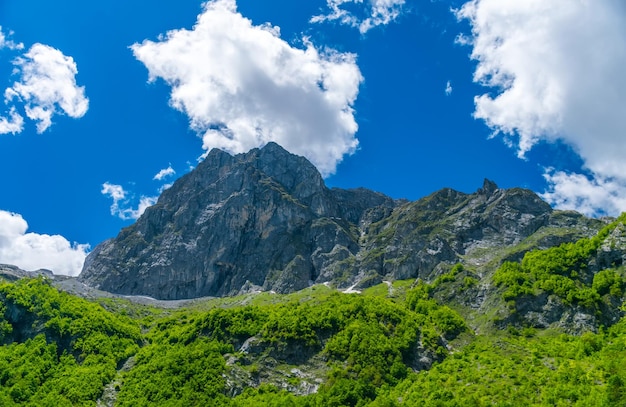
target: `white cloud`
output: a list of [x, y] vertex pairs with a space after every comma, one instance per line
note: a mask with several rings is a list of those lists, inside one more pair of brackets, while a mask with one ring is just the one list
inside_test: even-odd
[[102, 185], [101, 193], [110, 197], [113, 201], [113, 202], [110, 208], [111, 215], [116, 216], [124, 220], [138, 219], [148, 207], [154, 205], [157, 201], [159, 197], [151, 197], [141, 196], [137, 209], [135, 209], [130, 206], [131, 199], [128, 194], [121, 185], [111, 184], [107, 182]]
[[[24, 48], [24, 45], [21, 43], [17, 43], [12, 40], [8, 39], [6, 35], [2, 32], [2, 26], [0, 26], [0, 50], [4, 48], [12, 50], [20, 50]], [[9, 32], [9, 36], [10, 36], [14, 33], [10, 32]]]
[[7, 133], [15, 134], [19, 133], [23, 130], [24, 124], [24, 120], [22, 116], [17, 113], [14, 107], [11, 107], [9, 114], [9, 118], [4, 117], [0, 116], [0, 134], [9, 134]]
[[588, 177], [580, 174], [549, 170], [544, 176], [550, 186], [550, 190], [540, 195], [547, 201], [552, 203], [560, 209], [572, 209], [590, 216], [617, 214], [626, 208], [626, 186], [623, 181], [599, 176]]
[[159, 197], [150, 197], [142, 196], [139, 203], [138, 208], [135, 210], [130, 211], [130, 216], [132, 219], [136, 219], [140, 217], [148, 207], [152, 206], [157, 202], [158, 198]]
[[[580, 210], [589, 212], [588, 205], [609, 205], [594, 208], [599, 213], [605, 211], [613, 214], [626, 209], [621, 199], [597, 199], [591, 194], [598, 194], [602, 188], [607, 188], [607, 197], [623, 196], [622, 192], [610, 188], [626, 187], [626, 144], [623, 139], [626, 132], [626, 107], [623, 96], [626, 92], [626, 4], [621, 0], [525, 0], [476, 0], [466, 3], [457, 13], [458, 17], [468, 19], [472, 26], [472, 58], [478, 62], [473, 80], [491, 88], [491, 92], [475, 97], [475, 117], [484, 120], [496, 135], [502, 135], [507, 142], [518, 149], [518, 155], [522, 157], [540, 141], [552, 142], [559, 139], [570, 145], [583, 159], [586, 167], [595, 178], [586, 184], [581, 175], [555, 172], [546, 175], [552, 186], [546, 197], [558, 207], [565, 202], [580, 202]], [[577, 191], [570, 187], [575, 184], [585, 187]], [[565, 200], [567, 193], [573, 194]]]
[[166, 190], [172, 187], [173, 185], [173, 183], [168, 183], [159, 187], [158, 192], [161, 193]]
[[[19, 133], [23, 130], [24, 122], [23, 117], [18, 114], [14, 106], [10, 106], [8, 117], [4, 116], [0, 116], [0, 134], [15, 134]], [[23, 44], [14, 42], [11, 40], [7, 39], [6, 35], [2, 32], [2, 28], [0, 25], [0, 49], [19, 50], [23, 49]], [[13, 33], [9, 33], [10, 36]]]
[[160, 181], [167, 177], [174, 175], [177, 172], [172, 168], [171, 163], [167, 168], [160, 170], [153, 178], [153, 180], [157, 180]]
[[26, 233], [28, 225], [21, 215], [0, 210], [0, 263], [15, 265], [26, 270], [35, 270], [43, 268], [51, 270], [56, 274], [76, 276], [80, 273], [89, 248], [88, 244], [72, 244], [62, 236], [31, 233]]
[[[101, 193], [108, 196], [113, 199], [115, 206], [120, 201], [125, 200], [127, 194], [121, 185], [111, 184], [107, 182], [102, 185]], [[112, 215], [114, 213], [112, 207]]]
[[42, 133], [52, 125], [52, 117], [56, 114], [66, 114], [73, 118], [80, 118], [88, 111], [88, 100], [85, 96], [83, 87], [77, 86], [75, 77], [78, 72], [73, 58], [66, 56], [60, 51], [47, 45], [36, 43], [22, 56], [15, 59], [13, 63], [21, 78], [5, 91], [5, 104], [16, 99], [23, 103], [26, 115], [30, 119], [37, 122], [37, 133]]
[[[386, 25], [397, 19], [401, 13], [406, 0], [369, 0], [365, 6], [363, 0], [327, 0], [327, 5], [330, 10], [329, 14], [315, 16], [310, 20], [313, 24], [328, 21], [337, 21], [342, 24], [351, 26], [359, 29], [360, 33], [364, 34], [372, 28], [382, 25]], [[362, 12], [357, 15], [352, 11], [348, 10], [346, 7], [353, 8], [362, 8]]]
[[448, 80], [446, 84], [445, 90], [445, 94], [448, 96], [452, 94], [453, 90], [453, 88], [451, 84], [451, 81]]
[[192, 128], [203, 137], [203, 149], [220, 148], [236, 154], [275, 141], [293, 153], [305, 156], [315, 164], [324, 176], [332, 174], [344, 155], [354, 153], [358, 144], [355, 134], [358, 128], [354, 117], [353, 104], [357, 96], [362, 77], [353, 54], [318, 49], [308, 40], [304, 39], [304, 49], [295, 48], [279, 38], [279, 29], [268, 24], [256, 26], [237, 12], [235, 0], [216, 0], [205, 3], [203, 11], [192, 30], [183, 29], [170, 31], [157, 42], [148, 41], [130, 46], [136, 58], [148, 67], [150, 82], [162, 77], [172, 88], [170, 103], [172, 107], [187, 114]]

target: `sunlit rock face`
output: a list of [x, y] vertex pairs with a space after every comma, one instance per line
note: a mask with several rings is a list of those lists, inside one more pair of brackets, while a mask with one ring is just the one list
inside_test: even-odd
[[257, 290], [271, 290], [283, 293], [295, 291], [317, 283], [329, 282], [338, 287], [364, 287], [389, 279], [422, 278], [428, 280], [438, 273], [440, 266], [456, 263], [469, 253], [492, 247], [515, 244], [555, 221], [550, 206], [531, 191], [517, 188], [505, 190], [486, 180], [482, 188], [471, 195], [446, 188], [415, 202], [392, 199], [382, 194], [364, 189], [345, 190], [327, 188], [318, 170], [305, 158], [291, 154], [275, 143], [269, 143], [265, 147], [234, 156], [216, 149], [212, 150], [198, 167], [178, 180], [132, 225], [122, 230], [116, 238], [103, 242], [92, 251], [85, 263], [80, 280], [94, 287], [119, 294], [145, 295], [161, 299], [179, 299], [206, 296], [223, 296]]
[[86, 260], [80, 279], [96, 287], [117, 293], [146, 295], [163, 299], [173, 299], [235, 294], [243, 288], [273, 290], [280, 292], [294, 291], [311, 285], [337, 263], [359, 252], [359, 234], [356, 226], [371, 208], [394, 208], [397, 203], [384, 195], [365, 190], [344, 191], [327, 189], [317, 169], [303, 157], [292, 155], [276, 144], [270, 142], [264, 148], [233, 156], [214, 148], [196, 169], [181, 178], [159, 198], [157, 204], [147, 210], [135, 224], [121, 231], [118, 236], [99, 245]]

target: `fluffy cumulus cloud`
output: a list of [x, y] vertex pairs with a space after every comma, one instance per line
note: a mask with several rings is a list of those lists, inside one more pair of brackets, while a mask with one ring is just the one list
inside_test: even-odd
[[[24, 105], [24, 109], [27, 117], [36, 122], [38, 133], [42, 133], [52, 125], [52, 117], [56, 114], [65, 114], [73, 118], [80, 118], [88, 111], [88, 100], [85, 96], [84, 87], [77, 86], [75, 77], [78, 72], [73, 58], [66, 56], [60, 51], [47, 45], [36, 43], [25, 53], [15, 59], [13, 63], [20, 77], [13, 85], [5, 90], [4, 95], [6, 104], [19, 102]], [[14, 125], [5, 129], [13, 130], [17, 128], [16, 113], [13, 109], [10, 121]]]
[[28, 225], [21, 215], [0, 210], [0, 263], [15, 265], [26, 270], [48, 269], [57, 274], [64, 275], [77, 276], [81, 270], [90, 245], [72, 243], [60, 235], [50, 235], [31, 233], [27, 233]]
[[141, 196], [137, 208], [133, 208], [131, 205], [132, 196], [120, 185], [112, 184], [107, 182], [102, 185], [101, 193], [110, 197], [113, 201], [110, 208], [111, 215], [118, 217], [124, 220], [138, 219], [148, 207], [154, 205], [157, 201], [159, 197], [153, 197]]
[[386, 25], [397, 19], [400, 14], [405, 3], [405, 0], [369, 0], [364, 3], [364, 0], [327, 0], [327, 5], [330, 10], [328, 14], [319, 15], [312, 18], [310, 22], [317, 23], [328, 21], [337, 21], [343, 24], [357, 28], [363, 34], [375, 27], [382, 25]]
[[172, 88], [170, 105], [188, 115], [191, 127], [202, 136], [204, 149], [220, 148], [237, 154], [274, 140], [293, 153], [305, 156], [315, 164], [324, 175], [331, 175], [344, 155], [354, 153], [358, 144], [355, 134], [358, 127], [354, 117], [353, 104], [357, 96], [362, 77], [353, 54], [317, 48], [308, 40], [304, 39], [302, 49], [292, 46], [280, 38], [279, 28], [266, 24], [257, 26], [237, 12], [235, 0], [215, 0], [206, 3], [192, 30], [183, 29], [170, 31], [157, 42], [148, 41], [130, 46], [136, 58], [148, 68], [150, 82], [162, 77]]
[[521, 158], [539, 142], [561, 140], [573, 147], [584, 161], [590, 177], [558, 171], [546, 172], [546, 178], [551, 186], [544, 196], [557, 206], [570, 206], [590, 214], [615, 213], [626, 210], [622, 197], [626, 195], [626, 144], [623, 140], [626, 133], [626, 107], [623, 96], [626, 92], [626, 4], [621, 0], [525, 0], [472, 0], [456, 12], [459, 18], [470, 20], [472, 28], [471, 37], [466, 37], [472, 47], [472, 58], [478, 62], [473, 80], [490, 88], [490, 92], [475, 97], [475, 117], [484, 120], [496, 135], [502, 135], [509, 144], [516, 147]]

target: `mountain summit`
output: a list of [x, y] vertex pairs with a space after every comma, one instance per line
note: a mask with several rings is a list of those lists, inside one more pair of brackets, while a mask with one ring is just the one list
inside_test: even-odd
[[357, 225], [370, 211], [389, 212], [397, 204], [385, 195], [365, 190], [344, 191], [327, 189], [317, 169], [305, 158], [291, 154], [275, 143], [268, 143], [264, 148], [233, 156], [214, 148], [198, 167], [178, 180], [131, 226], [122, 230], [118, 236], [97, 246], [87, 258], [80, 279], [89, 284], [114, 293], [147, 295], [162, 299], [172, 299], [234, 294], [246, 287], [286, 292], [304, 288], [316, 281], [332, 280], [331, 267], [359, 252]]
[[275, 143], [269, 143], [262, 148], [233, 156], [214, 148], [198, 167], [178, 180], [132, 225], [122, 230], [119, 235], [98, 245], [86, 259], [80, 280], [94, 287], [119, 294], [152, 296], [161, 300], [230, 295], [252, 290], [295, 291], [316, 283], [328, 282], [339, 287], [364, 286], [380, 283], [383, 279], [430, 278], [443, 266], [454, 264], [468, 254], [491, 247], [515, 244], [554, 221], [551, 207], [531, 191], [517, 188], [504, 190], [488, 179], [476, 193], [470, 194], [444, 189], [415, 202], [399, 201], [366, 189], [346, 190], [326, 187], [320, 174], [306, 158], [291, 154]]

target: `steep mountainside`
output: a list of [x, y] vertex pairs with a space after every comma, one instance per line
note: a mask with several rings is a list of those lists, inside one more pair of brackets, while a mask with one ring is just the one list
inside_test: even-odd
[[[230, 295], [253, 290], [292, 292], [317, 283], [330, 283], [339, 287], [366, 287], [388, 280], [420, 278], [430, 281], [460, 261], [480, 267], [495, 258], [519, 260], [528, 249], [546, 247], [595, 234], [603, 224], [572, 213], [555, 212], [532, 191], [517, 188], [505, 190], [486, 180], [482, 188], [470, 195], [446, 188], [416, 202], [398, 201], [367, 189], [345, 190], [327, 188], [315, 167], [304, 158], [290, 154], [275, 143], [269, 143], [264, 148], [233, 156], [214, 148], [196, 169], [181, 178], [133, 225], [121, 231], [116, 238], [103, 242], [88, 256], [80, 280], [94, 287], [121, 294], [145, 295], [161, 299], [172, 299]], [[500, 249], [519, 244], [533, 235], [532, 243], [504, 256]]]
[[396, 204], [392, 199], [368, 190], [336, 191], [327, 189], [318, 171], [306, 159], [289, 154], [273, 142], [264, 148], [234, 157], [219, 150], [213, 150], [195, 170], [183, 177], [162, 194], [157, 204], [147, 210], [135, 224], [123, 230], [116, 239], [107, 241], [97, 247], [86, 261], [81, 280], [112, 292], [149, 295], [157, 298], [170, 299], [233, 294], [247, 287], [259, 286], [282, 292], [298, 290], [323, 277], [329, 267], [359, 251], [357, 224], [373, 211], [390, 211]]

